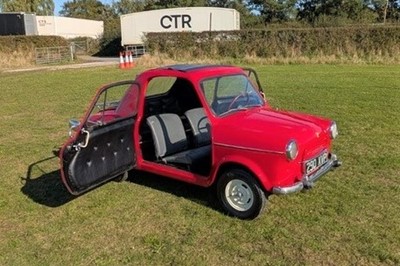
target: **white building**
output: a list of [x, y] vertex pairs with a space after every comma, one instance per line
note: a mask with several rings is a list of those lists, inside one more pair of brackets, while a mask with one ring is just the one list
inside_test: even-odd
[[104, 31], [104, 25], [103, 21], [98, 21], [85, 19], [71, 18], [67, 17], [47, 16], [36, 16], [37, 26], [38, 35], [52, 35], [61, 36], [65, 38], [87, 37], [94, 38], [98, 38], [102, 36]]
[[143, 44], [143, 40], [145, 33], [152, 32], [173, 32], [190, 31], [194, 32], [213, 31], [217, 31], [240, 30], [240, 13], [234, 9], [210, 7], [185, 7], [183, 8], [179, 8], [163, 9], [126, 14], [120, 17], [121, 25], [121, 42], [122, 46], [139, 46]]

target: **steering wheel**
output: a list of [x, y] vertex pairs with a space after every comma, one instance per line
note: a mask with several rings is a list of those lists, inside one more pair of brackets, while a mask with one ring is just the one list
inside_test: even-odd
[[234, 104], [235, 103], [236, 103], [239, 98], [247, 96], [246, 105], [249, 101], [250, 97], [249, 98], [249, 93], [247, 92], [242, 92], [236, 96], [235, 97], [231, 102], [229, 105], [227, 111], [228, 109], [228, 111], [232, 109], [232, 107]]

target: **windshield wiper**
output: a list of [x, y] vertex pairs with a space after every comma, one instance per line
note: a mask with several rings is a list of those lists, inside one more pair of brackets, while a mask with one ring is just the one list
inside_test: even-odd
[[220, 116], [223, 116], [232, 112], [237, 111], [244, 111], [248, 109], [246, 108], [241, 107], [237, 108], [234, 108], [229, 110], [225, 112], [220, 114]]
[[256, 107], [260, 107], [264, 105], [262, 104], [252, 104], [254, 105], [248, 105], [244, 107], [248, 108], [246, 109]]
[[260, 107], [264, 105], [262, 104], [252, 104], [254, 105], [240, 106], [236, 108], [231, 109], [219, 115], [222, 116], [228, 114], [235, 111], [245, 111], [251, 108], [258, 107]]

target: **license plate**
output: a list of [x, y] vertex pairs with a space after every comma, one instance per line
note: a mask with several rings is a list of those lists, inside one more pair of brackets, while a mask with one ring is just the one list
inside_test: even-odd
[[325, 152], [323, 153], [317, 157], [310, 160], [305, 163], [305, 167], [306, 173], [307, 175], [312, 173], [316, 171], [317, 170], [328, 161], [328, 152]]

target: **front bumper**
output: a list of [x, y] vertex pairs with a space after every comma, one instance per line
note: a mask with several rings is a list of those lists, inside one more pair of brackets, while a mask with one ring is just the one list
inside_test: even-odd
[[341, 166], [342, 163], [338, 159], [336, 155], [331, 153], [331, 157], [328, 162], [324, 165], [317, 171], [311, 175], [309, 176], [303, 176], [302, 180], [298, 182], [297, 182], [291, 186], [282, 187], [276, 186], [278, 187], [273, 187], [272, 192], [274, 194], [284, 195], [293, 193], [301, 191], [301, 190], [311, 188], [317, 180], [329, 171], [340, 166]]

